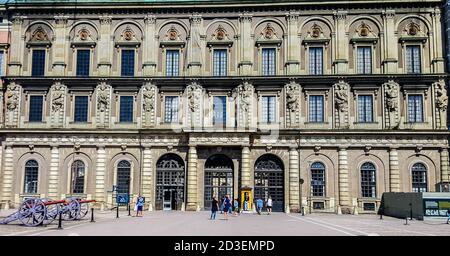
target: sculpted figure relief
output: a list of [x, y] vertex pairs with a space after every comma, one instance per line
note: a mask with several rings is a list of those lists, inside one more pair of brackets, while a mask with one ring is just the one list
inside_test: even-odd
[[396, 111], [398, 108], [398, 96], [399, 98], [398, 84], [392, 81], [387, 82], [389, 83], [385, 83], [386, 101], [387, 107], [389, 111]]
[[193, 84], [188, 85], [186, 89], [187, 93], [189, 109], [192, 111], [190, 112], [195, 112], [199, 109], [202, 92], [202, 88], [199, 84], [195, 83], [191, 83]]
[[108, 109], [109, 103], [109, 89], [105, 82], [101, 82], [97, 88], [97, 109], [102, 112], [104, 112]]
[[290, 82], [286, 87], [286, 97], [287, 107], [290, 112], [296, 112], [299, 110], [300, 102], [300, 96], [299, 98], [300, 92], [300, 85], [294, 82]]
[[52, 110], [53, 112], [57, 112], [62, 109], [63, 109], [64, 103], [64, 99], [65, 89], [64, 85], [60, 83], [57, 83], [53, 86], [52, 91]]
[[19, 87], [18, 85], [14, 83], [10, 83], [9, 85], [8, 83], [6, 94], [6, 102], [7, 110], [12, 111], [13, 111], [18, 107], [19, 101]]
[[448, 104], [448, 99], [446, 87], [444, 81], [440, 81], [435, 83], [434, 83], [436, 95], [436, 107], [441, 110], [443, 110], [447, 108]]
[[346, 110], [347, 109], [348, 99], [348, 86], [347, 84], [343, 82], [338, 82], [340, 83], [335, 84], [335, 100], [337, 109], [342, 112]]
[[149, 84], [147, 84], [143, 86], [142, 94], [143, 92], [143, 108], [145, 112], [149, 112], [153, 110], [155, 107], [155, 106], [156, 86]]
[[237, 93], [240, 99], [240, 109], [245, 113], [247, 113], [249, 110], [250, 105], [251, 101], [251, 98], [253, 90], [253, 86], [247, 82], [244, 82], [244, 83], [237, 87]]

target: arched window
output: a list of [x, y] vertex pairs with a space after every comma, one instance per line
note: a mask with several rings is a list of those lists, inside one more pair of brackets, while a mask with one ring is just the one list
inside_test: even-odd
[[72, 169], [71, 167], [72, 173], [72, 178], [71, 182], [72, 186], [72, 193], [76, 194], [80, 194], [84, 193], [84, 185], [85, 169], [85, 165], [81, 160], [77, 160], [72, 163]]
[[123, 160], [118, 163], [117, 172], [117, 193], [120, 193], [129, 194], [130, 183], [131, 163], [125, 160]]
[[30, 160], [26, 162], [25, 167], [24, 191], [24, 193], [29, 194], [33, 194], [37, 193], [38, 177], [38, 172], [39, 166], [36, 160]]
[[361, 167], [361, 189], [362, 197], [369, 198], [375, 198], [376, 196], [376, 169], [374, 165], [372, 163], [366, 162]]
[[320, 197], [324, 197], [325, 195], [325, 167], [323, 163], [319, 162], [314, 162], [311, 166], [311, 190], [312, 196]]
[[420, 163], [417, 163], [412, 166], [412, 191], [415, 192], [427, 192], [427, 170], [424, 164]]

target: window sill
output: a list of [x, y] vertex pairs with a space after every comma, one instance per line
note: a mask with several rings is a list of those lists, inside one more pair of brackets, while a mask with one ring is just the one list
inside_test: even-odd
[[70, 125], [89, 125], [93, 123], [91, 122], [78, 122], [72, 121], [74, 122], [69, 122]]
[[330, 123], [328, 122], [306, 122], [303, 124], [308, 125], [327, 125]]
[[365, 125], [371, 125], [380, 124], [377, 122], [355, 122], [352, 124]]

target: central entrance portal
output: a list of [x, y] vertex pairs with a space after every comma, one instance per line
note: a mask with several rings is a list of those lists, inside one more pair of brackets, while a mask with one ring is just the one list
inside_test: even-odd
[[277, 211], [282, 212], [284, 204], [284, 167], [282, 161], [277, 157], [273, 155], [267, 154], [262, 156], [256, 161], [255, 168], [255, 174], [254, 200], [260, 198], [265, 201], [270, 197], [271, 197], [273, 204], [273, 211]]
[[185, 170], [183, 161], [178, 155], [172, 154], [166, 154], [159, 159], [156, 166], [157, 179], [156, 182], [156, 202], [155, 206], [156, 210], [181, 210], [184, 199]]
[[204, 204], [206, 209], [211, 209], [211, 204], [212, 198], [214, 195], [220, 204], [223, 197], [228, 194], [232, 197], [233, 195], [233, 163], [231, 159], [224, 155], [213, 155], [206, 160], [205, 167], [205, 200]]

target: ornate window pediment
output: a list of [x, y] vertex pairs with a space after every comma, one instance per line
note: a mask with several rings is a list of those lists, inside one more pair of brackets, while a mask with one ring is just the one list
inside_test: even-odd
[[123, 32], [122, 33], [119, 39], [115, 43], [116, 47], [122, 46], [126, 46], [139, 47], [141, 43], [136, 37], [136, 33], [132, 30], [130, 26], [127, 26]]
[[207, 42], [208, 47], [210, 47], [214, 45], [225, 45], [231, 47], [233, 43], [233, 42], [229, 37], [229, 36], [226, 31], [221, 24], [218, 27], [212, 35], [212, 39]]
[[90, 32], [86, 27], [82, 27], [77, 33], [72, 42], [71, 41], [71, 46], [73, 47], [82, 46], [91, 47], [95, 47], [96, 43], [96, 40], [93, 39]]
[[52, 44], [50, 39], [46, 31], [40, 26], [38, 26], [32, 34], [30, 39], [27, 43], [27, 47], [36, 46], [50, 47]]
[[175, 27], [176, 26], [171, 26], [171, 27], [167, 32], [163, 40], [161, 42], [160, 40], [160, 45], [164, 47], [165, 46], [173, 46], [184, 47], [185, 43], [186, 42], [181, 39], [181, 36], [179, 32]]
[[256, 44], [259, 46], [265, 44], [270, 44], [280, 46], [282, 42], [282, 39], [278, 37], [277, 33], [271, 23], [267, 23], [266, 27], [264, 28], [260, 34], [260, 37], [256, 40]]
[[418, 41], [424, 43], [428, 40], [428, 36], [421, 28], [419, 24], [413, 21], [409, 23], [408, 23], [403, 30], [399, 40], [402, 44], [409, 41], [417, 42]]
[[308, 31], [306, 36], [304, 40], [303, 39], [303, 44], [308, 45], [306, 44], [317, 43], [321, 43], [327, 45], [329, 44], [330, 38], [326, 37], [323, 32], [323, 30], [320, 26], [315, 23], [314, 23], [310, 30]]
[[378, 40], [378, 36], [375, 34], [370, 26], [364, 22], [362, 22], [357, 28], [354, 33], [351, 39], [351, 43], [360, 43], [367, 42], [376, 44]]

